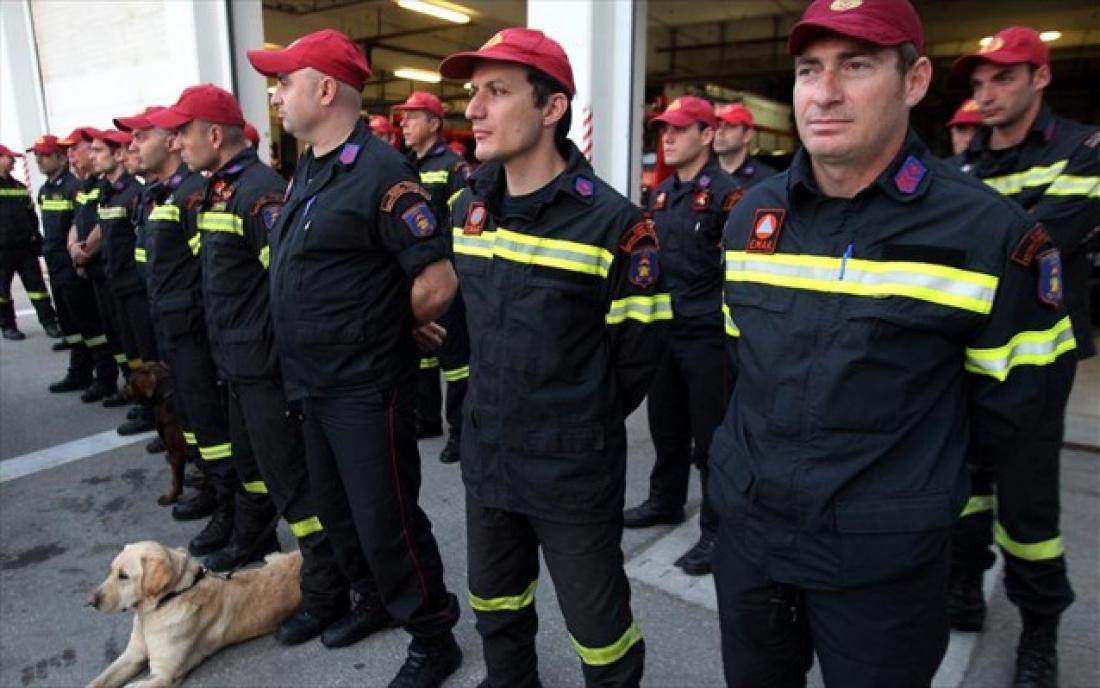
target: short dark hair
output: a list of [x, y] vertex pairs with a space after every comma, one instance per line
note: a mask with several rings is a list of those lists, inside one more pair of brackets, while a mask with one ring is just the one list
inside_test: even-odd
[[902, 76], [906, 75], [920, 57], [920, 53], [912, 42], [907, 42], [894, 47], [897, 58], [897, 67]]
[[526, 74], [528, 82], [533, 86], [534, 103], [536, 107], [544, 107], [552, 94], [561, 93], [567, 97], [569, 103], [565, 112], [557, 124], [555, 130], [555, 142], [560, 149], [564, 150], [571, 124], [572, 116], [572, 99], [567, 88], [557, 80], [545, 73], [530, 66], [526, 66]]

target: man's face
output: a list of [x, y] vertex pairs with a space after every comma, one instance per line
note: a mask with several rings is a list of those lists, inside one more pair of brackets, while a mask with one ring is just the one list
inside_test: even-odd
[[90, 143], [84, 139], [80, 139], [74, 145], [70, 146], [67, 150], [68, 161], [74, 172], [82, 175], [91, 172], [92, 168], [90, 148]]
[[177, 133], [177, 139], [180, 147], [183, 160], [193, 172], [212, 171], [218, 167], [219, 154], [212, 141], [212, 135], [213, 127], [207, 123], [196, 120], [192, 120], [181, 127]]
[[747, 147], [753, 138], [754, 130], [742, 124], [732, 125], [720, 120], [714, 136], [713, 149], [716, 154], [722, 155], [739, 153]]
[[471, 79], [471, 98], [464, 114], [471, 121], [475, 145], [475, 155], [481, 162], [494, 161], [504, 162], [535, 147], [540, 138], [543, 126], [544, 109], [535, 106], [533, 85], [528, 82], [525, 69], [519, 65], [496, 62], [483, 62], [477, 66]]
[[47, 154], [35, 153], [35, 161], [41, 173], [48, 177], [52, 176], [58, 172], [67, 162], [65, 153], [61, 152]]
[[978, 104], [984, 125], [995, 127], [1010, 126], [1026, 116], [1030, 107], [1042, 96], [1042, 91], [1050, 81], [1050, 68], [1045, 66], [1033, 69], [1029, 64], [1000, 65], [989, 62], [982, 62], [973, 71], [970, 78], [974, 99]]
[[970, 142], [977, 130], [977, 126], [969, 124], [960, 124], [950, 127], [950, 134], [953, 153], [957, 155], [967, 149]]
[[0, 176], [8, 176], [11, 172], [14, 166], [14, 158], [6, 155], [0, 155]]
[[122, 158], [124, 166], [128, 174], [133, 175], [139, 175], [142, 171], [139, 151], [132, 142], [122, 150]]
[[417, 148], [426, 144], [434, 139], [436, 135], [432, 127], [432, 122], [435, 118], [426, 111], [419, 110], [406, 111], [401, 123], [402, 132], [406, 144], [412, 148]]
[[153, 172], [160, 171], [168, 159], [175, 136], [167, 130], [155, 128], [133, 130], [133, 147], [137, 150], [141, 172]]
[[825, 37], [814, 42], [796, 59], [793, 98], [796, 123], [803, 145], [815, 160], [835, 164], [856, 163], [877, 158], [881, 153], [883, 142], [891, 140], [908, 127], [908, 109], [922, 98], [925, 88], [910, 87], [898, 70], [896, 50], [880, 49], [847, 38]]
[[114, 150], [104, 141], [100, 139], [92, 141], [89, 148], [92, 168], [93, 173], [109, 175], [113, 173], [117, 167], [117, 161]]
[[276, 109], [284, 130], [293, 135], [300, 136], [311, 129], [321, 117], [320, 90], [321, 74], [315, 70], [304, 68], [291, 73], [279, 75], [277, 85], [270, 102]]
[[682, 127], [670, 125], [664, 125], [661, 137], [665, 163], [673, 167], [677, 167], [694, 162], [702, 155], [708, 152], [712, 143], [714, 130], [709, 127], [702, 128], [695, 122]]

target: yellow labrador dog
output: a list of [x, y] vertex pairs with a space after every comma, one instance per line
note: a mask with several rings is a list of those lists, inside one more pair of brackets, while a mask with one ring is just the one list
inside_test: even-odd
[[263, 567], [241, 572], [228, 579], [208, 575], [182, 548], [167, 548], [152, 540], [127, 545], [112, 563], [109, 575], [89, 596], [88, 604], [103, 612], [135, 611], [132, 633], [126, 650], [89, 684], [89, 688], [108, 688], [121, 686], [142, 671], [147, 662], [151, 673], [146, 679], [127, 685], [144, 688], [178, 686], [189, 671], [222, 647], [271, 633], [294, 612], [300, 601], [301, 552], [269, 555]]

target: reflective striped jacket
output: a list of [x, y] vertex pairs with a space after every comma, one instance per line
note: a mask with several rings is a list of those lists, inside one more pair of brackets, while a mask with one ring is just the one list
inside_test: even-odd
[[1078, 358], [1087, 358], [1095, 353], [1089, 305], [1089, 283], [1092, 266], [1085, 249], [1086, 238], [1100, 227], [1100, 130], [1058, 117], [1044, 105], [1022, 143], [1009, 149], [994, 151], [989, 146], [990, 128], [981, 127], [962, 156], [963, 170], [980, 178], [987, 184], [1018, 203], [1046, 228], [1064, 257], [1067, 289], [1066, 302], [1077, 338]]
[[448, 201], [452, 200], [458, 192], [465, 188], [469, 173], [468, 166], [464, 159], [449, 147], [441, 137], [425, 156], [417, 158], [415, 152], [411, 153], [410, 159], [417, 168], [421, 184], [431, 195], [432, 208], [443, 227], [450, 228]]
[[200, 232], [204, 308], [211, 350], [222, 377], [234, 381], [243, 381], [278, 378], [278, 370], [269, 303], [268, 265], [270, 261], [268, 235], [283, 206], [286, 183], [275, 171], [261, 162], [253, 149], [246, 148], [210, 177], [204, 199], [197, 208], [197, 225]]
[[52, 283], [57, 284], [73, 283], [79, 279], [67, 249], [68, 234], [73, 224], [74, 212], [74, 200], [81, 190], [82, 182], [66, 167], [61, 173], [45, 182], [40, 189], [38, 196], [38, 205], [40, 210], [44, 237], [43, 251]]
[[144, 276], [138, 272], [134, 256], [136, 240], [136, 228], [143, 185], [134, 177], [124, 172], [119, 178], [104, 189], [98, 207], [98, 220], [102, 233], [101, 256], [110, 288], [119, 295], [145, 291]]
[[468, 394], [463, 408], [462, 467], [466, 487], [486, 506], [563, 521], [599, 521], [622, 516], [626, 450], [624, 419], [643, 399], [661, 353], [672, 314], [670, 295], [662, 288], [656, 232], [635, 207], [597, 177], [574, 145], [565, 170], [553, 183], [557, 191], [532, 217], [500, 215], [505, 173], [498, 163], [485, 164], [470, 177], [470, 185], [453, 204], [453, 245], [456, 269], [465, 303], [471, 352]]
[[11, 176], [0, 176], [0, 247], [10, 248], [31, 246], [40, 242], [42, 238], [38, 230], [38, 219], [27, 187]]
[[[79, 241], [85, 241], [99, 223], [98, 210], [101, 197], [110, 184], [101, 176], [92, 175], [83, 181], [82, 189], [74, 199], [74, 212], [73, 225], [76, 230], [76, 236]], [[100, 280], [106, 278], [100, 251], [92, 257], [91, 261], [82, 266], [88, 276]]]
[[817, 190], [805, 151], [797, 153], [790, 169], [760, 184], [732, 210], [726, 228], [726, 330], [736, 339], [739, 374], [728, 411], [711, 444], [711, 489], [725, 526], [735, 531], [742, 553], [778, 581], [822, 590], [880, 582], [940, 556], [969, 493], [963, 460], [969, 455], [982, 463], [1021, 460], [1047, 437], [1050, 418], [1060, 413], [1072, 380], [1074, 338], [1069, 320], [1059, 301], [1059, 255], [1041, 228], [1018, 207], [944, 161], [935, 160], [912, 133], [898, 155], [878, 179], [851, 199], [829, 198]]

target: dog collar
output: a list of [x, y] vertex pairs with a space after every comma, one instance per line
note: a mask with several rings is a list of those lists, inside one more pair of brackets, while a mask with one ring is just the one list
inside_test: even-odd
[[206, 576], [206, 567], [200, 566], [193, 579], [192, 583], [187, 587], [181, 590], [176, 590], [169, 593], [158, 602], [155, 609], [158, 609], [166, 603], [188, 591], [194, 587]]

